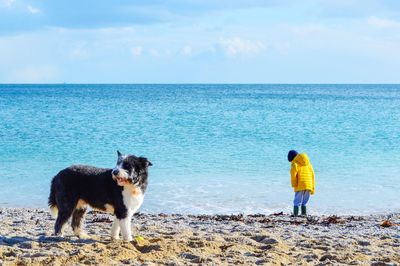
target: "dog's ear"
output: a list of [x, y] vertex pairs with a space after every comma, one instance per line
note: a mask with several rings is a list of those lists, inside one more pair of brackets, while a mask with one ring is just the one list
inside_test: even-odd
[[140, 162], [146, 167], [151, 166], [153, 165], [148, 159], [143, 157], [139, 157]]
[[122, 156], [121, 152], [118, 150], [117, 151], [118, 158]]

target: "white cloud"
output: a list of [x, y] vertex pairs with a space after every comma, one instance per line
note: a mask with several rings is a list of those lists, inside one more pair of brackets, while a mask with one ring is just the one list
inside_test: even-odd
[[89, 57], [89, 53], [86, 47], [87, 46], [86, 43], [82, 42], [75, 45], [72, 50], [70, 54], [71, 58], [75, 59], [84, 60], [88, 59]]
[[131, 54], [134, 56], [138, 56], [142, 55], [143, 51], [143, 47], [141, 46], [134, 46], [136, 47], [132, 47], [131, 50]]
[[221, 38], [219, 44], [228, 56], [241, 56], [239, 55], [248, 56], [253, 56], [258, 54], [263, 50], [265, 49], [265, 45], [262, 42], [258, 41], [253, 41], [242, 39], [238, 37], [234, 37], [232, 38]]
[[158, 57], [160, 54], [158, 50], [153, 48], [151, 49], [150, 50], [150, 55], [154, 57]]
[[289, 30], [295, 34], [303, 37], [311, 34], [312, 35], [316, 35], [328, 33], [331, 30], [325, 26], [321, 24], [301, 24], [299, 25], [289, 25]]
[[28, 11], [32, 14], [36, 14], [41, 12], [41, 10], [30, 5], [27, 6]]
[[9, 8], [14, 4], [15, 0], [1, 0], [0, 3], [0, 7]]
[[190, 56], [188, 57], [192, 56], [193, 50], [192, 52], [192, 47], [189, 45], [187, 45], [183, 47], [181, 51], [181, 54], [185, 56]]
[[41, 66], [29, 66], [18, 69], [13, 71], [10, 78], [10, 82], [33, 83], [39, 83], [54, 82], [58, 76], [59, 72], [54, 66], [43, 65]]
[[376, 27], [385, 28], [400, 27], [400, 22], [398, 21], [386, 19], [378, 18], [373, 16], [368, 18], [368, 24], [369, 24]]
[[289, 42], [283, 42], [279, 43], [275, 43], [273, 46], [273, 48], [277, 50], [280, 54], [285, 55], [287, 55], [288, 54], [291, 47], [291, 43]]
[[116, 34], [131, 34], [136, 32], [135, 28], [131, 26], [128, 26], [124, 27], [108, 27], [98, 28], [94, 30], [100, 33], [105, 35], [107, 34], [111, 35]]

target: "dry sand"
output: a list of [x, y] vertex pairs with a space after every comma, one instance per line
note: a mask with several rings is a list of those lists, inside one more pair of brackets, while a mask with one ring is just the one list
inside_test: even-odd
[[[143, 240], [135, 240], [128, 243], [110, 240], [111, 215], [94, 212], [89, 213], [86, 218], [86, 231], [91, 235], [91, 239], [81, 240], [73, 236], [69, 225], [63, 238], [51, 236], [55, 220], [43, 209], [0, 208], [0, 265], [134, 265], [316, 265], [400, 265], [400, 226], [381, 227], [382, 222], [389, 216], [341, 217], [312, 216], [307, 218], [299, 217], [294, 218], [287, 215], [254, 215], [246, 216], [238, 215], [226, 216], [222, 215], [206, 216], [151, 214], [136, 214], [133, 219], [133, 231], [135, 236], [143, 236]], [[389, 220], [395, 224], [400, 224], [400, 214], [391, 214]]]

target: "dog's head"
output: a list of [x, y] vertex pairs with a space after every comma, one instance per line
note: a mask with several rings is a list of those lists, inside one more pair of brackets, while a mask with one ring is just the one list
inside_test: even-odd
[[123, 186], [129, 184], [139, 184], [143, 182], [143, 179], [147, 179], [148, 167], [153, 164], [144, 157], [137, 157], [133, 155], [122, 155], [118, 150], [117, 152], [118, 156], [117, 163], [115, 167], [112, 171], [112, 178], [117, 181], [119, 186]]

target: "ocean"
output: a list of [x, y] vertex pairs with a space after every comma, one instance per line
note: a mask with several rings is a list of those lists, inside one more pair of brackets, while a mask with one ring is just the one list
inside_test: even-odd
[[293, 193], [289, 174], [290, 164], [287, 160], [287, 152], [292, 149], [307, 153], [314, 167], [316, 178], [316, 194], [310, 199], [309, 210], [310, 214], [359, 214], [400, 212], [400, 85], [267, 85], [247, 84], [131, 85], [82, 85], [78, 84], [36, 85], [12, 85], [2, 84], [0, 90], [0, 207], [46, 207], [51, 178], [60, 170], [72, 164], [84, 164], [113, 168], [116, 162], [118, 151], [147, 157], [153, 164], [149, 172], [149, 185], [141, 212], [212, 214], [289, 212], [292, 208]]

